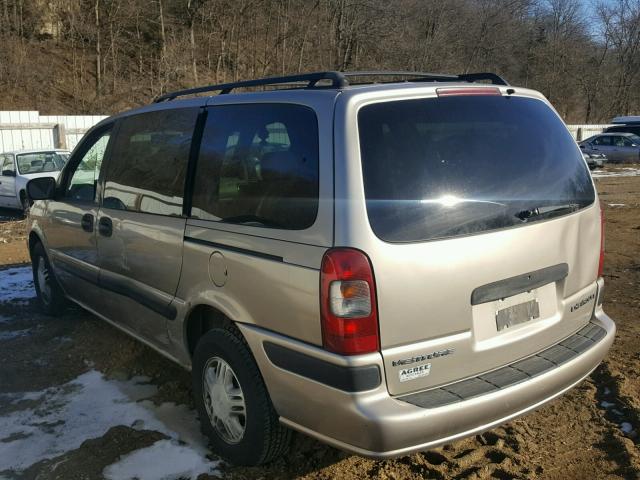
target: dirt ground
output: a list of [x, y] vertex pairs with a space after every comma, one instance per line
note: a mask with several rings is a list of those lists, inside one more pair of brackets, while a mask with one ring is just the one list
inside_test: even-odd
[[[296, 434], [290, 454], [269, 466], [258, 468], [239, 468], [219, 463], [213, 476], [234, 479], [302, 478], [307, 479], [380, 479], [519, 478], [569, 479], [640, 478], [640, 458], [638, 448], [640, 420], [640, 192], [640, 176], [622, 176], [626, 172], [621, 166], [596, 173], [596, 182], [606, 217], [605, 310], [617, 322], [618, 336], [606, 361], [587, 381], [552, 403], [523, 418], [481, 435], [459, 441], [438, 449], [389, 461], [374, 461], [346, 454]], [[60, 389], [89, 372], [99, 372], [107, 379], [116, 382], [144, 376], [155, 391], [149, 401], [156, 405], [172, 405], [189, 413], [192, 408], [189, 373], [90, 314], [74, 307], [62, 318], [50, 318], [39, 314], [27, 284], [23, 297], [0, 300], [0, 426], [13, 414], [33, 411], [33, 418], [24, 421], [39, 428], [55, 429], [58, 422], [50, 422], [48, 413], [32, 405], [36, 396], [29, 392], [45, 392], [56, 399]], [[172, 434], [151, 428], [142, 428], [114, 419], [110, 428], [57, 455], [41, 455], [42, 459], [21, 469], [3, 471], [0, 457], [0, 479], [102, 478], [106, 468], [125, 455], [151, 445]], [[22, 266], [28, 261], [24, 238], [24, 220], [6, 211], [0, 211], [0, 278], [14, 275], [17, 281], [29, 271]], [[20, 432], [9, 435], [0, 430], [0, 450], [30, 434]], [[200, 479], [210, 478], [210, 474], [201, 474]]]

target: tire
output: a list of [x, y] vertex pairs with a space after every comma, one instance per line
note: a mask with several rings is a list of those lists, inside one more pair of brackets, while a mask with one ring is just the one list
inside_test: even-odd
[[[281, 425], [275, 411], [256, 363], [246, 343], [239, 332], [230, 328], [214, 328], [206, 333], [198, 342], [193, 359], [192, 378], [195, 401], [203, 433], [208, 437], [215, 452], [233, 464], [250, 466], [268, 463], [285, 453], [289, 446], [291, 435], [290, 430]], [[240, 403], [244, 402], [244, 411]]]
[[34, 284], [40, 309], [47, 315], [57, 316], [63, 313], [67, 305], [67, 300], [61, 287], [56, 279], [42, 244], [38, 242], [32, 249], [31, 255]]
[[19, 196], [22, 209], [25, 215], [27, 214], [30, 207], [30, 204], [28, 199], [24, 190], [21, 190]]

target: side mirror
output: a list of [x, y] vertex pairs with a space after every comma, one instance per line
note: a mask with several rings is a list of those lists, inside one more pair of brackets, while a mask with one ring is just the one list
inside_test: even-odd
[[26, 188], [28, 196], [31, 200], [46, 200], [55, 198], [56, 184], [56, 180], [52, 177], [41, 177], [30, 180], [27, 184]]
[[16, 177], [16, 171], [14, 170], [3, 170], [2, 172], [2, 176], [12, 177]]

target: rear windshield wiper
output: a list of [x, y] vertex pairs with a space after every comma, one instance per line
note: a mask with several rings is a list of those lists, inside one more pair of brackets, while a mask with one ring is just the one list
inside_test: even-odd
[[533, 218], [538, 218], [551, 216], [574, 212], [580, 208], [579, 204], [572, 203], [568, 204], [537, 207], [520, 211], [515, 216], [524, 222], [526, 222]]

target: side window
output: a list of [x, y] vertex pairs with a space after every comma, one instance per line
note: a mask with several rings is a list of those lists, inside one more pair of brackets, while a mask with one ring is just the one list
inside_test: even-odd
[[83, 155], [72, 174], [65, 192], [65, 197], [73, 201], [92, 202], [96, 201], [96, 187], [99, 177], [102, 164], [109, 141], [111, 132], [107, 131], [98, 137], [88, 150]]
[[205, 127], [196, 171], [191, 215], [195, 218], [264, 227], [294, 230], [306, 229], [313, 224], [317, 215], [319, 188], [318, 131], [316, 114], [310, 108], [299, 105], [285, 104], [256, 104], [252, 105], [230, 105], [210, 107]]
[[[0, 157], [0, 164], [2, 167], [0, 173], [4, 176], [15, 176], [16, 170], [14, 162], [12, 155], [5, 155]], [[13, 175], [10, 173], [13, 172]], [[8, 173], [8, 174], [5, 172], [10, 172]]]
[[103, 206], [107, 208], [166, 215], [182, 215], [182, 209], [185, 178], [192, 137], [199, 109], [195, 108], [156, 111], [135, 115], [124, 119], [114, 140], [113, 150], [106, 173]]
[[623, 137], [619, 137], [619, 139], [622, 141], [618, 144], [617, 142], [616, 145], [619, 146], [629, 147], [633, 146], [633, 142], [627, 138]]
[[606, 136], [601, 136], [596, 138], [593, 143], [594, 145], [603, 146], [610, 146], [611, 144], [611, 136], [610, 136], [604, 135]]

